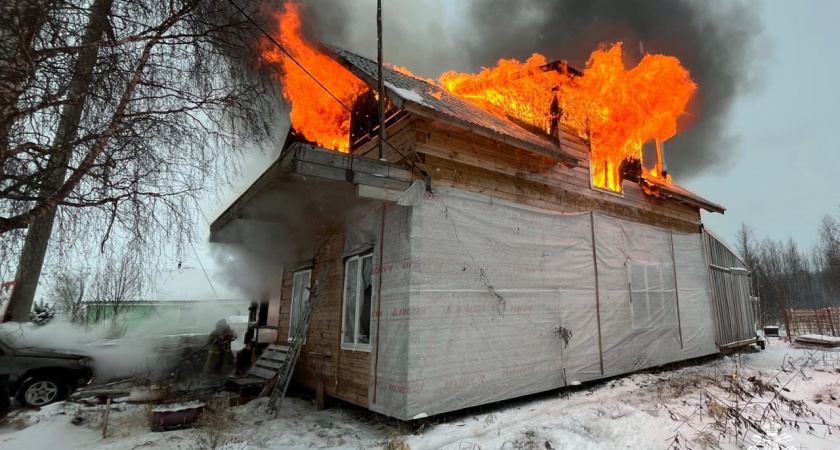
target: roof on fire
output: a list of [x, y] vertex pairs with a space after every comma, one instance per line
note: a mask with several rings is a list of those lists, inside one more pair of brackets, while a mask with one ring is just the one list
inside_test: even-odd
[[[471, 132], [545, 156], [552, 158], [570, 166], [576, 166], [579, 159], [563, 151], [562, 141], [556, 142], [547, 136], [542, 136], [523, 127], [506, 118], [476, 106], [424, 80], [406, 75], [388, 67], [383, 67], [386, 90], [386, 96], [400, 109], [433, 119], [447, 122]], [[680, 202], [712, 212], [723, 213], [725, 208], [677, 185], [654, 179], [645, 179], [645, 191], [650, 195]], [[376, 88], [378, 81], [378, 66], [376, 62], [337, 47], [324, 45], [336, 60], [369, 85], [372, 89]]]
[[[562, 148], [548, 138], [527, 130], [511, 121], [476, 106], [426, 81], [403, 74], [385, 66], [383, 70], [385, 81], [387, 98], [402, 110], [412, 112], [419, 115], [452, 123], [471, 132], [539, 154], [550, 157], [571, 166], [578, 165], [578, 159], [564, 152]], [[374, 88], [378, 82], [378, 66], [376, 62], [336, 47], [324, 45], [337, 59], [355, 75]]]

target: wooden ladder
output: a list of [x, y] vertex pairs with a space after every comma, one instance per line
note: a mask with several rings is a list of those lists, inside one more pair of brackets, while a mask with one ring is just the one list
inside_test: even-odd
[[316, 282], [310, 290], [309, 296], [302, 315], [297, 324], [290, 340], [290, 344], [281, 365], [277, 373], [277, 380], [271, 395], [268, 406], [271, 414], [275, 416], [281, 406], [294, 372], [294, 370], [299, 358], [301, 349], [308, 332], [316, 306], [319, 293], [331, 265], [328, 263], [324, 267]]

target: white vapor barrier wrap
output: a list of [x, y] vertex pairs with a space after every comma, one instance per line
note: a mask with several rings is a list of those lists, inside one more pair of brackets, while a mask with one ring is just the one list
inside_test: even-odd
[[[379, 326], [378, 345], [372, 352], [370, 409], [405, 420], [545, 391], [572, 384], [718, 352], [715, 346], [708, 277], [700, 234], [684, 235], [587, 213], [569, 215], [550, 212], [459, 190], [438, 188], [432, 195], [413, 188], [400, 202], [411, 207], [389, 211], [384, 241], [385, 261], [382, 266], [382, 312], [374, 317], [373, 329]], [[398, 215], [406, 221], [390, 220], [390, 214]], [[408, 240], [398, 235], [407, 232]]]

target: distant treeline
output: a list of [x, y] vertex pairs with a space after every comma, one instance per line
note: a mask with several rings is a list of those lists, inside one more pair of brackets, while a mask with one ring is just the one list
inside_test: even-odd
[[819, 239], [811, 249], [800, 249], [791, 237], [786, 240], [775, 240], [769, 237], [758, 239], [753, 228], [743, 223], [737, 234], [736, 249], [752, 272], [752, 294], [760, 298], [760, 320], [762, 325], [782, 325], [782, 311], [786, 309], [816, 309], [840, 305], [840, 216], [826, 215], [821, 221], [818, 231]]

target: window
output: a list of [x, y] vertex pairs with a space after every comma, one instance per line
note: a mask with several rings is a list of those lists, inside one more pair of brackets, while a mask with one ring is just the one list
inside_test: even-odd
[[181, 306], [178, 308], [177, 325], [182, 328], [197, 328], [199, 324], [198, 316], [196, 307], [192, 306]]
[[[622, 172], [633, 169], [625, 166], [629, 163], [622, 163], [620, 167], [615, 167], [613, 163], [603, 160], [599, 160], [595, 158], [595, 153], [591, 153], [590, 168], [590, 188], [621, 197], [623, 197], [622, 181], [624, 177]], [[639, 170], [639, 176], [642, 174]], [[641, 167], [640, 161], [638, 166]]]
[[345, 269], [344, 299], [342, 335], [342, 349], [370, 351], [370, 334], [372, 287], [372, 254], [353, 256], [346, 260]]
[[657, 264], [649, 264], [630, 261], [628, 267], [630, 282], [630, 300], [632, 304], [632, 320], [634, 328], [659, 328], [676, 326], [676, 311], [675, 286], [672, 266]]
[[294, 272], [290, 316], [289, 342], [292, 340], [296, 329], [299, 324], [308, 300], [310, 292], [311, 273], [310, 269]]

